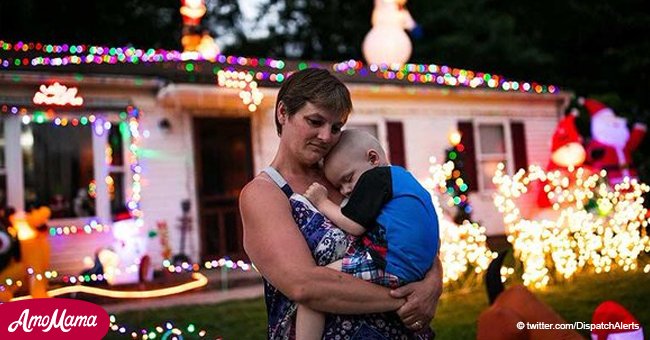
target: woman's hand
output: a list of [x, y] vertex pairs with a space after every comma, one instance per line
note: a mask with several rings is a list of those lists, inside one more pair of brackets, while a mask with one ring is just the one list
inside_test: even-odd
[[432, 268], [422, 281], [414, 282], [403, 286], [391, 291], [391, 296], [395, 298], [406, 298], [406, 303], [396, 311], [405, 325], [410, 329], [416, 331], [420, 330], [424, 327], [429, 325], [435, 315], [436, 310], [439, 299], [442, 292], [442, 265], [437, 257]]

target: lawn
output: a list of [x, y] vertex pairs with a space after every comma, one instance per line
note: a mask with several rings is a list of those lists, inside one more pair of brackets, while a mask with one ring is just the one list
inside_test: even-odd
[[[569, 322], [577, 321], [590, 322], [593, 311], [600, 302], [607, 300], [615, 300], [632, 312], [646, 329], [646, 339], [649, 334], [650, 320], [650, 275], [639, 271], [631, 273], [618, 271], [608, 274], [584, 274], [569, 281], [536, 292], [537, 296], [554, 308], [559, 314]], [[265, 314], [263, 299], [256, 299], [212, 305], [188, 306], [125, 313], [116, 315], [118, 323], [135, 327], [143, 327], [151, 329], [168, 321], [180, 328], [184, 328], [185, 339], [192, 338], [186, 335], [187, 326], [191, 323], [198, 328], [207, 330], [207, 338], [212, 339], [220, 336], [226, 339], [265, 339]], [[475, 339], [477, 317], [488, 305], [483, 287], [477, 286], [470, 289], [462, 289], [443, 293], [436, 317], [433, 323], [438, 335], [437, 339]], [[130, 332], [124, 335], [110, 331], [105, 339], [131, 339]]]

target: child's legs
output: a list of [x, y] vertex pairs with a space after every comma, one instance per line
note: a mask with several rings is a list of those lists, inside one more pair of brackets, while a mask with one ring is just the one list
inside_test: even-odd
[[[325, 317], [323, 313], [313, 310], [303, 305], [299, 304], [297, 309], [296, 330], [296, 340], [318, 340], [322, 339], [324, 329]], [[327, 267], [339, 271], [341, 270], [342, 260], [338, 260], [327, 265]]]
[[324, 314], [306, 307], [305, 305], [299, 304], [297, 309], [296, 328], [296, 340], [318, 340], [322, 339], [324, 330], [325, 316]]
[[326, 267], [339, 271], [343, 270], [342, 269], [342, 264], [343, 260], [337, 260], [327, 265]]

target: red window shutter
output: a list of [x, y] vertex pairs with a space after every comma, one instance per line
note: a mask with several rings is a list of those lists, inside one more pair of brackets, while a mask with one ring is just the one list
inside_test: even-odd
[[406, 168], [403, 126], [402, 122], [396, 121], [390, 121], [386, 122], [389, 151], [390, 151], [389, 158], [391, 164], [401, 166]]
[[458, 130], [461, 134], [461, 142], [465, 148], [464, 155], [463, 154], [464, 163], [463, 167], [465, 174], [464, 180], [467, 182], [469, 192], [474, 192], [478, 190], [477, 164], [475, 146], [475, 142], [473, 124], [472, 122], [458, 122]]
[[513, 149], [514, 165], [514, 170], [515, 172], [522, 168], [527, 169], [528, 165], [525, 133], [524, 126], [523, 122], [511, 122], [510, 126], [511, 132]]

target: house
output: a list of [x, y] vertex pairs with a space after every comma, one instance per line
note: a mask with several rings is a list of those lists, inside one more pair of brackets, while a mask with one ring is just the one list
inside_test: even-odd
[[[115, 235], [110, 225], [128, 208], [142, 231], [139, 237], [147, 240], [145, 252], [151, 255], [155, 264], [160, 263], [168, 244], [172, 254], [183, 252], [195, 261], [231, 256], [234, 260], [244, 257], [237, 199], [241, 187], [271, 161], [278, 142], [273, 119], [276, 92], [288, 72], [309, 66], [327, 67], [351, 88], [354, 110], [347, 126], [367, 129], [376, 135], [389, 152], [392, 163], [404, 165], [419, 179], [427, 178], [431, 155], [444, 161], [448, 134], [455, 130], [463, 133], [474, 218], [487, 228], [488, 235], [503, 235], [502, 217], [493, 206], [491, 177], [498, 162], [504, 162], [509, 173], [529, 164], [547, 164], [553, 131], [570, 95], [551, 86], [507, 81], [500, 77], [434, 65], [413, 65], [398, 72], [384, 68], [366, 68], [353, 61], [337, 64], [289, 62], [267, 58], [220, 57], [214, 62], [183, 59], [181, 52], [92, 46], [25, 44], [0, 41], [0, 202], [21, 209], [38, 204], [48, 204], [54, 213], [50, 225], [53, 269], [72, 274], [81, 271], [85, 256], [92, 256], [100, 247], [107, 247], [134, 237]], [[181, 225], [189, 227], [182, 234]]]

